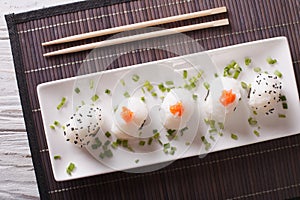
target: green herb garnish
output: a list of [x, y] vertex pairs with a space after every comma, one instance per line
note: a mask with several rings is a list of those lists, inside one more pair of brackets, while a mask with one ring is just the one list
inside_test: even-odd
[[252, 60], [250, 58], [246, 57], [244, 61], [245, 65], [248, 66], [250, 65]]
[[224, 128], [224, 123], [220, 122], [218, 122], [218, 125], [221, 130], [225, 129]]
[[80, 93], [80, 89], [77, 87], [73, 90], [78, 94]]
[[277, 77], [282, 78], [282, 73], [279, 71], [277, 70], [276, 69], [274, 73]]
[[190, 145], [190, 142], [185, 142], [185, 145], [188, 146]]
[[151, 136], [148, 140], [147, 144], [150, 145], [152, 144], [153, 138]]
[[188, 74], [186, 69], [185, 71], [184, 69], [183, 74], [183, 79], [186, 79]]
[[129, 98], [130, 96], [130, 95], [127, 91], [123, 94], [125, 96], [123, 97]]
[[278, 62], [277, 61], [276, 59], [271, 59], [273, 58], [269, 57], [265, 60], [269, 63], [268, 64], [272, 65]]
[[107, 90], [106, 88], [105, 93], [109, 95], [111, 94], [111, 91], [108, 89]]
[[157, 97], [157, 93], [155, 92], [151, 92], [151, 94], [153, 97]]
[[258, 138], [260, 135], [260, 133], [256, 130], [254, 130], [253, 132]]
[[280, 95], [279, 97], [281, 101], [286, 101], [287, 100], [285, 95]]
[[203, 70], [199, 70], [198, 75], [197, 73], [197, 78], [201, 78], [204, 72]]
[[184, 132], [188, 130], [188, 127], [185, 127], [180, 130], [181, 136], [185, 133]]
[[96, 94], [92, 96], [91, 99], [93, 102], [96, 102], [99, 98], [100, 97]]
[[54, 125], [50, 125], [50, 128], [53, 130], [55, 130], [55, 126]]
[[174, 85], [174, 82], [172, 81], [166, 81], [165, 84], [168, 85]]
[[54, 123], [54, 125], [58, 127], [59, 125], [60, 127], [60, 123], [59, 122], [55, 120]]
[[139, 159], [137, 159], [136, 158], [135, 163], [138, 163], [139, 161]]
[[195, 94], [192, 95], [193, 100], [195, 100], [195, 102], [198, 98], [199, 97]]
[[59, 155], [54, 155], [54, 159], [56, 160], [60, 160], [61, 158], [61, 156]]
[[239, 75], [242, 70], [242, 69], [238, 64], [236, 61], [232, 61], [231, 63], [227, 65], [224, 69], [223, 76], [226, 77], [231, 77], [235, 79], [237, 79]]
[[286, 115], [284, 114], [280, 114], [279, 112], [278, 117], [281, 118], [286, 118]]
[[174, 135], [172, 134], [176, 132], [176, 130], [168, 129], [167, 131], [168, 135]]
[[243, 82], [241, 82], [241, 87], [244, 89], [248, 89], [248, 87], [247, 83]]
[[108, 130], [105, 134], [105, 135], [108, 139], [111, 135], [111, 134]]
[[142, 146], [144, 146], [146, 142], [142, 140], [140, 142], [139, 140], [139, 145]]
[[209, 90], [210, 86], [210, 84], [206, 82], [204, 82], [203, 85], [206, 89], [207, 90]]
[[261, 68], [260, 67], [256, 67], [252, 69], [254, 70], [254, 72], [260, 73], [261, 72]]
[[144, 96], [140, 98], [141, 100], [141, 101], [145, 102], [145, 97]]
[[164, 149], [167, 149], [171, 147], [170, 143], [167, 143], [163, 144]]
[[231, 133], [231, 138], [235, 140], [238, 140], [238, 136], [235, 134]]
[[251, 126], [257, 125], [257, 120], [253, 119], [255, 118], [249, 117], [248, 120], [249, 125], [253, 125]]
[[140, 77], [136, 74], [135, 73], [132, 77], [132, 79], [135, 83], [136, 82], [138, 81]]
[[283, 109], [288, 109], [288, 104], [285, 102], [282, 103]]
[[218, 74], [216, 72], [214, 75], [215, 78], [218, 78]]
[[89, 86], [91, 90], [92, 89], [94, 88], [94, 80], [90, 80]]
[[154, 139], [158, 139], [160, 137], [160, 133], [158, 132], [156, 132], [153, 136]]
[[62, 101], [57, 105], [57, 110], [59, 110], [65, 105], [66, 101], [66, 97], [64, 97], [60, 100]]
[[76, 167], [75, 168], [75, 164], [71, 162], [68, 166], [66, 170], [66, 172], [70, 175], [72, 175], [72, 173]]
[[125, 82], [122, 78], [120, 81], [120, 83], [123, 85], [121, 86], [125, 86]]
[[158, 87], [161, 92], [165, 92], [167, 90], [164, 85], [165, 84], [161, 83], [158, 85]]
[[153, 85], [148, 81], [145, 81], [144, 86], [147, 90], [149, 92], [153, 89]]

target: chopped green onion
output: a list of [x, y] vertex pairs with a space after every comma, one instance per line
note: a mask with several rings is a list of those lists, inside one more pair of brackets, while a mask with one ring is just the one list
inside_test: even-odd
[[62, 128], [64, 131], [66, 127], [64, 126], [62, 126]]
[[152, 144], [153, 138], [151, 136], [148, 140], [147, 144], [150, 145]]
[[211, 129], [214, 129], [215, 127], [215, 120], [209, 120], [209, 125]]
[[141, 88], [142, 92], [145, 93], [145, 92], [144, 88]]
[[90, 80], [89, 87], [90, 85], [90, 89], [93, 89], [94, 87], [94, 80]]
[[217, 129], [215, 128], [211, 129], [210, 128], [209, 133], [217, 132]]
[[250, 58], [246, 57], [244, 62], [246, 66], [249, 66], [252, 60]]
[[193, 94], [192, 96], [193, 100], [195, 100], [196, 101], [198, 97], [196, 94]]
[[286, 101], [287, 100], [286, 97], [287, 96], [281, 95], [279, 97], [281, 101]]
[[97, 101], [99, 98], [100, 97], [96, 94], [92, 96], [91, 99], [93, 102]]
[[213, 141], [215, 141], [215, 139], [211, 134], [210, 139]]
[[234, 73], [233, 78], [236, 79], [237, 79], [240, 73], [240, 71], [236, 70]]
[[218, 74], [216, 72], [214, 75], [215, 78], [218, 78]]
[[139, 159], [137, 159], [136, 158], [135, 163], [138, 163], [139, 161]]
[[112, 148], [115, 149], [119, 146], [118, 145], [117, 142], [113, 142], [111, 145]]
[[76, 167], [75, 168], [75, 164], [71, 162], [68, 166], [66, 170], [66, 172], [70, 175], [72, 175], [72, 173]]
[[80, 89], [77, 87], [73, 90], [78, 94], [80, 93]]
[[120, 145], [122, 144], [122, 140], [121, 139], [117, 139], [116, 142], [119, 146]]
[[268, 57], [266, 60], [268, 63], [269, 64], [271, 65], [277, 63], [277, 60], [275, 59], [270, 58], [272, 57]]
[[139, 99], [141, 99], [141, 101], [145, 102], [145, 97], [143, 96]]
[[128, 147], [128, 140], [122, 140], [122, 146], [124, 147]]
[[198, 75], [197, 73], [197, 78], [201, 78], [204, 72], [203, 70], [199, 70]]
[[111, 135], [111, 134], [108, 130], [105, 134], [108, 139]]
[[135, 73], [132, 77], [132, 79], [135, 83], [136, 82], [138, 81], [140, 77], [137, 75]]
[[254, 109], [253, 111], [253, 114], [256, 115], [257, 115], [257, 113]]
[[158, 132], [156, 132], [153, 137], [154, 139], [158, 139], [160, 137], [160, 133]]
[[82, 106], [86, 104], [85, 103], [83, 100], [81, 102]]
[[285, 102], [282, 103], [283, 109], [288, 109], [288, 104]]
[[257, 124], [257, 120], [253, 119], [255, 118], [249, 117], [248, 120], [249, 125], [252, 125], [253, 126]]
[[197, 77], [193, 76], [195, 77], [190, 78], [189, 81], [190, 83], [194, 83], [194, 84], [198, 81]]
[[235, 140], [238, 140], [238, 136], [232, 133], [231, 134], [231, 138]]
[[170, 143], [167, 143], [163, 144], [164, 149], [167, 149], [171, 147]]
[[282, 78], [282, 73], [279, 71], [277, 70], [276, 69], [274, 73], [277, 77]]
[[286, 118], [286, 115], [282, 114], [279, 113], [278, 116], [280, 118]]
[[224, 128], [224, 123], [220, 122], [218, 122], [218, 125], [221, 130], [225, 129]]
[[210, 120], [208, 118], [204, 118], [204, 122], [208, 125]]
[[157, 97], [157, 93], [153, 92], [151, 92], [151, 94], [153, 97]]
[[50, 127], [51, 129], [55, 130], [55, 126], [54, 125], [50, 125]]
[[153, 85], [148, 81], [145, 81], [144, 86], [147, 90], [149, 92], [153, 89]]
[[127, 91], [123, 94], [125, 96], [123, 97], [129, 98], [130, 96], [130, 95]]
[[153, 130], [153, 134], [157, 133], [158, 131], [159, 130], [155, 129]]
[[106, 88], [105, 93], [109, 95], [111, 94], [111, 91], [108, 89], [107, 90]]
[[184, 88], [188, 90], [192, 90], [193, 89], [191, 85], [189, 84], [184, 84]]
[[165, 84], [168, 85], [174, 85], [174, 82], [172, 81], [166, 81]]
[[187, 75], [187, 70], [184, 70], [183, 73], [183, 79], [186, 79], [188, 74]]
[[144, 146], [146, 142], [142, 140], [139, 142], [140, 147], [141, 146]]
[[59, 122], [55, 120], [54, 123], [55, 126], [60, 126], [60, 123]]
[[186, 130], [188, 130], [188, 127], [185, 127], [180, 130], [181, 136], [183, 135]]
[[104, 143], [104, 146], [108, 146], [111, 142], [108, 140]]
[[254, 130], [253, 132], [258, 138], [260, 135], [260, 133], [256, 130]]
[[244, 82], [241, 82], [241, 87], [244, 89], [248, 89], [248, 85]]
[[61, 101], [57, 106], [57, 110], [59, 110], [65, 105], [66, 101], [66, 97], [63, 97]]
[[205, 82], [204, 81], [203, 85], [208, 91], [210, 87], [209, 83]]
[[256, 67], [252, 69], [254, 70], [254, 72], [260, 73], [261, 72], [261, 68], [260, 67]]
[[54, 155], [54, 159], [56, 160], [60, 160], [61, 158], [61, 156], [59, 155]]
[[188, 146], [190, 145], [190, 142], [185, 142], [185, 145]]
[[121, 86], [125, 86], [125, 82], [122, 78], [120, 81], [120, 83], [123, 85]]
[[174, 132], [176, 132], [176, 130], [168, 129], [167, 131], [168, 135], [173, 135]]
[[118, 108], [118, 105], [114, 107], [114, 112], [116, 112]]
[[165, 92], [166, 90], [166, 89], [163, 83], [162, 83], [158, 85], [159, 90], [161, 90], [161, 92]]

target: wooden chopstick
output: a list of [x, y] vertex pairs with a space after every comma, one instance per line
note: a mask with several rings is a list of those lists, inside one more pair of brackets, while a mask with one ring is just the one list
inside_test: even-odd
[[47, 46], [49, 45], [65, 43], [75, 41], [82, 40], [90, 38], [97, 37], [105, 35], [117, 33], [125, 31], [133, 30], [163, 24], [190, 19], [194, 18], [207, 16], [227, 12], [227, 11], [226, 7], [220, 7], [212, 9], [206, 10], [180, 15], [164, 18], [138, 23], [122, 26], [106, 29], [87, 33], [71, 36], [55, 40], [42, 43], [42, 46]]
[[142, 34], [125, 37], [114, 39], [87, 44], [72, 47], [55, 51], [43, 54], [44, 57], [53, 56], [57, 55], [73, 53], [92, 49], [97, 48], [109, 46], [126, 43], [136, 41], [148, 39], [158, 37], [169, 35], [196, 30], [227, 25], [229, 24], [229, 20], [227, 18], [225, 19], [208, 22], [180, 27], [169, 29], [158, 31], [151, 32]]

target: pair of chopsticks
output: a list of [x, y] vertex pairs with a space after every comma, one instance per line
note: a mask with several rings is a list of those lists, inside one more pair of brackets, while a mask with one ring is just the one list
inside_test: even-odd
[[[93, 43], [76, 46], [63, 49], [43, 54], [44, 57], [66, 54], [89, 50], [96, 48], [104, 47], [109, 46], [131, 42], [169, 35], [208, 28], [222, 26], [229, 24], [229, 20], [226, 18], [220, 20], [185, 26], [169, 29], [151, 32], [120, 38], [107, 40]], [[159, 19], [143, 22], [128, 25], [112, 28], [91, 32], [62, 38], [55, 40], [42, 43], [42, 46], [46, 46], [76, 41], [117, 33], [132, 30], [169, 23], [179, 21], [190, 19], [218, 14], [227, 12], [226, 7], [220, 7], [216, 8], [202, 11], [180, 15]]]

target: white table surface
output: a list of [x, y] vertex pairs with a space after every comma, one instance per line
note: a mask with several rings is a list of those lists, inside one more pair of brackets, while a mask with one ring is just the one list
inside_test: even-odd
[[4, 15], [11, 13], [19, 13], [46, 7], [73, 2], [77, 0], [25, 0], [0, 0], [0, 199], [39, 199], [39, 195], [29, 147], [22, 112], [18, 90], [14, 69], [13, 61], [8, 33]]

